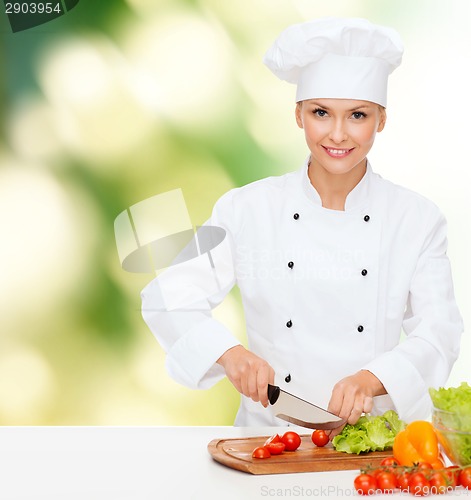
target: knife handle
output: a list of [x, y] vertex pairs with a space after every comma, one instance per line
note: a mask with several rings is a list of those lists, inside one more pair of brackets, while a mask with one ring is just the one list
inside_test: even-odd
[[268, 384], [268, 389], [267, 391], [270, 404], [273, 405], [275, 404], [280, 394], [280, 388], [277, 386], [273, 386], [275, 385]]

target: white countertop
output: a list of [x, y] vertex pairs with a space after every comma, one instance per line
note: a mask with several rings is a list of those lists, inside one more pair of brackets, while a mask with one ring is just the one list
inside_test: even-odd
[[[215, 499], [236, 500], [272, 498], [346, 498], [354, 496], [353, 481], [358, 471], [325, 472], [269, 475], [253, 475], [230, 469], [214, 461], [207, 450], [207, 444], [214, 438], [242, 437], [274, 434], [280, 428], [191, 427], [0, 427], [0, 500], [210, 500]], [[450, 495], [468, 498], [468, 492], [461, 489]], [[387, 497], [415, 498], [398, 493]]]

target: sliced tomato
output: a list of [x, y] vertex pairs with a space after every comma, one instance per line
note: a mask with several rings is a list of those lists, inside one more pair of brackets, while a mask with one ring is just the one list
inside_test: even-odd
[[282, 453], [285, 449], [285, 444], [282, 442], [270, 442], [272, 443], [265, 444], [264, 447], [267, 448], [271, 455], [278, 455]]
[[262, 459], [269, 458], [271, 455], [269, 451], [266, 447], [258, 447], [254, 449], [252, 454], [252, 458]]
[[278, 435], [280, 434], [274, 434], [265, 441], [264, 446], [266, 446], [271, 443], [281, 443], [281, 437]]

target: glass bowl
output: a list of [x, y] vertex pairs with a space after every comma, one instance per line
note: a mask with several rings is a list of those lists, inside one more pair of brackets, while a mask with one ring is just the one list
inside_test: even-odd
[[434, 408], [432, 414], [432, 423], [436, 431], [438, 439], [443, 450], [453, 464], [461, 466], [467, 466], [471, 464], [471, 415], [441, 410]]
[[471, 414], [467, 413], [462, 413], [443, 410], [437, 408], [433, 408], [432, 415], [432, 423], [445, 428], [454, 430], [467, 432], [471, 432]]

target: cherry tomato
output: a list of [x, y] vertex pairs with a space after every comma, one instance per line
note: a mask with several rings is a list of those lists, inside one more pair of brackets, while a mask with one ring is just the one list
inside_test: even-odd
[[397, 474], [397, 485], [401, 491], [408, 491], [409, 489], [409, 485], [410, 473], [406, 471], [403, 471]]
[[269, 451], [271, 455], [278, 455], [282, 453], [285, 449], [285, 444], [281, 442], [270, 442], [272, 443], [265, 444], [264, 447]]
[[431, 464], [428, 462], [419, 462], [418, 466], [417, 467], [417, 472], [419, 472], [423, 473], [426, 477], [431, 473], [433, 468]]
[[430, 494], [443, 494], [447, 492], [448, 484], [447, 478], [443, 472], [439, 471], [434, 471], [431, 475], [429, 479], [430, 487]]
[[392, 456], [391, 457], [387, 457], [383, 459], [380, 463], [381, 468], [380, 470], [396, 473], [397, 469], [399, 465], [398, 461]]
[[382, 460], [380, 464], [381, 466], [385, 467], [389, 467], [389, 466], [393, 467], [397, 467], [399, 464], [397, 460], [392, 456], [391, 457], [387, 457]]
[[395, 474], [389, 471], [382, 471], [376, 475], [376, 480], [378, 489], [385, 493], [392, 493], [397, 485], [397, 480]]
[[281, 443], [281, 438], [278, 434], [274, 434], [266, 440], [263, 446], [266, 446], [271, 443]]
[[456, 487], [459, 483], [460, 466], [455, 465], [447, 467], [444, 471], [445, 475], [448, 480], [448, 484], [452, 487]]
[[425, 476], [422, 472], [416, 472], [412, 473], [409, 479], [409, 490], [412, 495], [418, 496], [422, 496], [427, 495], [430, 491], [430, 486], [429, 482]]
[[253, 458], [262, 459], [269, 458], [271, 455], [267, 448], [265, 447], [258, 447], [254, 449], [252, 455]]
[[438, 470], [445, 469], [445, 465], [443, 461], [439, 458], [438, 458], [430, 464], [432, 469], [434, 470]]
[[459, 476], [458, 484], [462, 486], [467, 489], [471, 489], [471, 467], [465, 467], [467, 468], [461, 470]]
[[301, 442], [301, 440], [300, 435], [293, 431], [286, 431], [281, 438], [281, 440], [285, 445], [285, 450], [288, 451], [294, 451], [300, 446]]
[[369, 474], [359, 474], [354, 480], [354, 486], [359, 495], [367, 495], [374, 494], [377, 487], [377, 483], [375, 477]]
[[314, 430], [311, 436], [311, 439], [314, 444], [318, 447], [322, 447], [326, 445], [329, 441], [329, 437], [328, 436], [324, 430]]
[[370, 476], [371, 475], [376, 478], [378, 474], [379, 474], [385, 471], [381, 468], [378, 468], [371, 470], [367, 472]]

